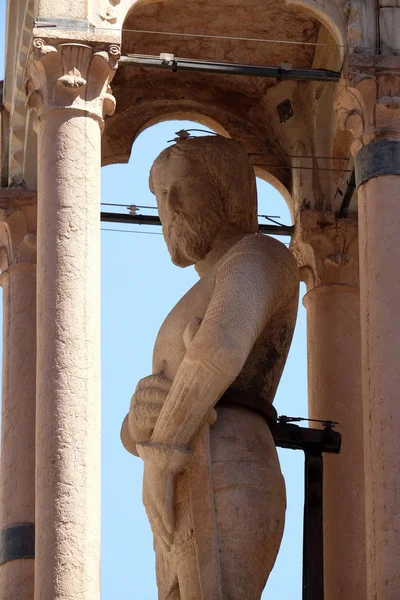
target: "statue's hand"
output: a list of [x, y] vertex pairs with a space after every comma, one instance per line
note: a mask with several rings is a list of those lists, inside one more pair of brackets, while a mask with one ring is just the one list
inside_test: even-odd
[[163, 544], [167, 550], [171, 546], [176, 526], [175, 521], [175, 477], [187, 468], [192, 458], [192, 452], [181, 448], [169, 447], [149, 442], [137, 443], [137, 450], [144, 463], [143, 500], [153, 533]]
[[124, 446], [130, 453], [137, 455], [136, 444], [139, 442], [148, 441], [151, 437], [160, 412], [172, 384], [170, 380], [161, 374], [146, 376], [138, 382], [135, 392], [132, 398], [128, 415], [124, 419], [121, 430], [121, 439]]

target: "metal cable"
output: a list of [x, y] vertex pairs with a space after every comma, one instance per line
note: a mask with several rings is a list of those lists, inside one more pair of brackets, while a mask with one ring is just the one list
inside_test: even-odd
[[[158, 210], [158, 207], [154, 206], [141, 205], [125, 204], [121, 204], [109, 203], [101, 202], [101, 206], [106, 206], [121, 207], [130, 208], [133, 206], [138, 209], [147, 209]], [[276, 219], [280, 219], [282, 217], [278, 215], [270, 215], [258, 214], [257, 216], [261, 218], [264, 218], [268, 220]], [[277, 224], [281, 225], [280, 223]]]
[[150, 206], [127, 204], [118, 204], [101, 202], [102, 207], [103, 206], [107, 206], [122, 207], [130, 208], [133, 206], [138, 209], [147, 209], [158, 210], [158, 207], [154, 206]]
[[[301, 45], [342, 48], [347, 48], [368, 49], [368, 47], [352, 46], [333, 43], [309, 42], [294, 40], [287, 40], [264, 38], [256, 38], [237, 36], [226, 36], [222, 35], [184, 32], [158, 31], [157, 30], [133, 29], [125, 28], [117, 29], [110, 27], [95, 27], [95, 31], [107, 31], [127, 33], [151, 34], [180, 37], [188, 37], [223, 40], [238, 41], [256, 42], [276, 44]], [[48, 23], [40, 23], [34, 24], [38, 28], [57, 28], [56, 24], [52, 24], [50, 19]], [[62, 30], [79, 30], [78, 26], [70, 27], [63, 24]]]
[[260, 163], [256, 163], [258, 164], [253, 164], [253, 166], [260, 166], [272, 168], [284, 169], [288, 170], [295, 169], [304, 170], [319, 171], [323, 171], [338, 172], [343, 173], [350, 172], [349, 168], [344, 170], [342, 169], [328, 168], [313, 167], [291, 166], [276, 165]]
[[148, 232], [135, 230], [115, 229], [105, 228], [101, 228], [101, 231], [115, 232], [130, 233], [134, 233], [148, 235], [160, 235], [162, 236], [164, 234], [157, 232]]
[[348, 157], [331, 156], [305, 155], [293, 155], [283, 154], [277, 155], [279, 154], [265, 153], [253, 153], [251, 152], [247, 154], [250, 156], [264, 156], [272, 158], [276, 157], [277, 158], [284, 158], [307, 159], [312, 159], [335, 160], [339, 160], [348, 161]]
[[[154, 232], [147, 232], [135, 230], [125, 230], [117, 229], [101, 228], [101, 231], [113, 232], [124, 233], [134, 233], [148, 235], [163, 235], [162, 233]], [[282, 242], [285, 246], [289, 247], [290, 243]]]

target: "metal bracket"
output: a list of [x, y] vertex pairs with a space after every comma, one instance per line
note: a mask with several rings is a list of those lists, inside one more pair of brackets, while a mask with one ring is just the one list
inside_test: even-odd
[[355, 165], [356, 183], [357, 187], [374, 177], [389, 175], [400, 175], [400, 141], [394, 140], [379, 140], [364, 147], [358, 152], [355, 158]]
[[0, 566], [10, 561], [18, 559], [33, 559], [35, 556], [35, 523], [24, 523], [7, 527], [0, 532]]
[[304, 450], [305, 456], [305, 490], [303, 540], [303, 600], [324, 600], [324, 563], [323, 518], [323, 453], [339, 453], [341, 448], [341, 434], [332, 428], [338, 423], [331, 421], [319, 421], [325, 429], [314, 429], [302, 427], [293, 424], [293, 421], [309, 420], [284, 416], [279, 418], [278, 422], [272, 431], [277, 447]]

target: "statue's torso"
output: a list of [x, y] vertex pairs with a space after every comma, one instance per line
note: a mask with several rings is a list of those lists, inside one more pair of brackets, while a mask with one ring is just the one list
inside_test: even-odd
[[[274, 398], [276, 390], [288, 353], [295, 325], [298, 301], [298, 289], [296, 288], [289, 302], [278, 308], [257, 340], [240, 374], [231, 387], [243, 391], [250, 392], [272, 402]], [[217, 263], [189, 290], [170, 312], [161, 327], [155, 343], [153, 358], [153, 373], [162, 373], [172, 381], [186, 352], [184, 333], [189, 324], [194, 318], [203, 319], [213, 294], [215, 292]]]

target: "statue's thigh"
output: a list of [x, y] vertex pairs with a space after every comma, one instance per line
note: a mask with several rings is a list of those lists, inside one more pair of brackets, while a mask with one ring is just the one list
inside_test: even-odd
[[180, 600], [203, 600], [200, 587], [198, 563], [197, 556], [195, 552], [191, 553], [188, 553], [178, 561], [178, 576], [179, 584]]
[[223, 587], [226, 600], [259, 600], [277, 556], [283, 533], [285, 514], [285, 499], [273, 492], [252, 488], [232, 486], [224, 489], [217, 489], [215, 493], [215, 503]]
[[156, 556], [156, 573], [158, 592], [158, 600], [181, 600], [179, 592], [177, 573], [175, 564], [174, 555], [172, 552], [167, 552], [158, 539], [154, 539], [154, 548]]
[[272, 437], [265, 424], [259, 421], [259, 417], [243, 411], [224, 411], [224, 415], [219, 413], [219, 425], [212, 430], [213, 482], [223, 587], [226, 600], [259, 600], [275, 561], [283, 533], [286, 506], [285, 487]]

